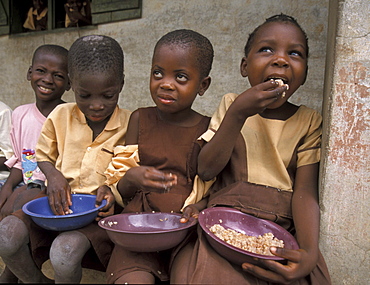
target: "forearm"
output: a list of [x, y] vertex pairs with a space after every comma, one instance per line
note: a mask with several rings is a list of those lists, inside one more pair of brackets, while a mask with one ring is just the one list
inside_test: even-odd
[[236, 111], [234, 111], [234, 104], [232, 104], [226, 113], [218, 129], [213, 137], [202, 149], [198, 157], [198, 174], [201, 179], [205, 181], [209, 181], [218, 175], [226, 165], [230, 158], [235, 145], [236, 140], [240, 133], [246, 119], [244, 116], [238, 116]]
[[17, 185], [23, 181], [23, 175], [22, 170], [14, 167], [13, 166], [10, 170], [10, 173], [3, 187], [9, 187], [12, 189], [17, 186]]
[[9, 170], [5, 164], [4, 164], [6, 160], [6, 158], [4, 157], [0, 157], [0, 171], [7, 171]]
[[130, 177], [130, 171], [132, 168], [126, 172], [126, 173], [119, 181], [117, 185], [117, 189], [124, 200], [132, 197], [134, 195], [138, 188], [137, 187]]
[[296, 230], [297, 240], [301, 248], [302, 248], [314, 255], [318, 254], [319, 233], [320, 225], [320, 215], [318, 203], [310, 197], [299, 195], [293, 195], [292, 204], [292, 211]]
[[60, 171], [58, 171], [52, 163], [47, 161], [41, 161], [43, 162], [38, 162], [38, 166], [45, 175], [48, 180], [49, 180], [56, 175], [62, 175]]

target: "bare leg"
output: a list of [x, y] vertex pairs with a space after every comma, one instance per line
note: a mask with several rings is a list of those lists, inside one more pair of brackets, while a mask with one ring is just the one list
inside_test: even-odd
[[24, 283], [52, 283], [52, 280], [48, 279], [36, 265], [33, 260], [28, 246], [29, 240], [29, 236], [27, 228], [23, 222], [18, 218], [12, 215], [9, 215], [0, 222], [0, 255], [8, 268]]
[[[13, 211], [15, 211], [22, 208], [23, 206], [23, 205], [32, 200], [41, 192], [41, 189], [39, 188], [34, 188], [28, 189], [24, 188], [27, 189], [18, 194], [14, 201], [13, 207]], [[13, 192], [14, 194], [17, 190], [22, 188], [23, 186], [18, 188]]]
[[18, 278], [11, 272], [7, 266], [6, 266], [0, 277], [0, 283], [18, 283]]
[[82, 276], [82, 268], [81, 263], [84, 256], [88, 250], [91, 246], [90, 242], [87, 237], [83, 234], [77, 231], [68, 231], [60, 234], [53, 242], [50, 252], [50, 258], [52, 266], [53, 266], [55, 275], [54, 274], [55, 283], [80, 283]]
[[151, 273], [143, 271], [133, 271], [135, 272], [131, 272], [122, 276], [115, 281], [115, 284], [155, 284], [155, 278]]

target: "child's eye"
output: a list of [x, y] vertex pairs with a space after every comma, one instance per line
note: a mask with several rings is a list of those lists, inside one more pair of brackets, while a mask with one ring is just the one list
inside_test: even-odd
[[272, 48], [268, 47], [263, 47], [258, 51], [261, 52], [272, 52]]
[[296, 51], [291, 51], [290, 54], [294, 56], [296, 56], [303, 57], [303, 56], [302, 52], [298, 51], [294, 50]]
[[116, 95], [114, 94], [106, 94], [103, 96], [107, 99], [110, 99], [114, 97]]
[[183, 74], [178, 74], [176, 78], [178, 78], [176, 79], [181, 82], [185, 82], [189, 79]]
[[56, 77], [60, 79], [65, 79], [65, 77], [61, 74], [55, 74], [55, 78]]
[[42, 69], [38, 68], [37, 67], [36, 72], [43, 73], [45, 71]]
[[90, 97], [90, 95], [86, 94], [78, 94], [79, 97], [83, 99], [86, 99]]
[[156, 79], [160, 79], [164, 77], [163, 76], [161, 72], [157, 70], [155, 70], [154, 72], [153, 70], [153, 75]]

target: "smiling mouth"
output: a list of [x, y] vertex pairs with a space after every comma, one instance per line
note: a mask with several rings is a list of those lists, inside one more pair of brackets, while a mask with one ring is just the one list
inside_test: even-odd
[[51, 93], [53, 90], [49, 88], [46, 88], [42, 86], [38, 86], [39, 90], [42, 92], [47, 93]]

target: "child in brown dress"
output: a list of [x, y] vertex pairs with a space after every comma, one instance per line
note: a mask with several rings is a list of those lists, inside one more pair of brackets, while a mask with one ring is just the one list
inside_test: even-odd
[[[163, 36], [156, 44], [152, 60], [152, 67], [150, 81], [150, 93], [157, 107], [140, 108], [132, 113], [129, 123], [126, 140], [126, 145], [116, 147], [112, 163], [106, 172], [108, 179], [116, 187], [115, 196], [125, 207], [123, 212], [150, 212], [154, 211], [179, 213], [184, 205], [200, 200], [192, 194], [197, 172], [197, 159], [201, 146], [198, 139], [207, 129], [210, 118], [202, 115], [192, 109], [193, 102], [198, 95], [202, 96], [209, 87], [211, 80], [209, 76], [213, 59], [213, 47], [207, 38], [192, 30], [176, 30]], [[114, 249], [106, 272], [108, 283], [153, 284], [158, 280], [169, 281], [168, 269], [171, 250], [151, 253], [140, 253], [128, 251], [116, 245]]]
[[[248, 263], [234, 265], [213, 250], [199, 226], [197, 240], [186, 245], [175, 258], [171, 273], [171, 284], [330, 284], [329, 274], [319, 248], [320, 211], [318, 201], [318, 178], [319, 168], [322, 118], [318, 112], [303, 105], [297, 106], [287, 101], [305, 81], [307, 73], [308, 47], [306, 34], [293, 17], [282, 14], [270, 17], [250, 34], [240, 68], [243, 77], [248, 77], [251, 87], [240, 95], [232, 93], [226, 94], [213, 116], [207, 133], [202, 136], [207, 142], [199, 155], [199, 176], [206, 181], [217, 176], [217, 180], [211, 189], [209, 198], [197, 204], [188, 206], [184, 211], [184, 220], [202, 210], [207, 202], [207, 207], [228, 206], [258, 217], [272, 221], [282, 226], [296, 237], [300, 250], [292, 250], [275, 247], [270, 248], [272, 253], [287, 260], [285, 265], [276, 261], [259, 259], [260, 266]], [[283, 80], [283, 86], [279, 84], [278, 80]]]

